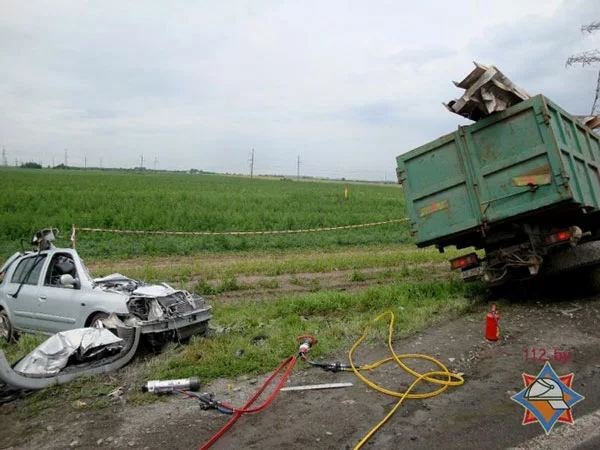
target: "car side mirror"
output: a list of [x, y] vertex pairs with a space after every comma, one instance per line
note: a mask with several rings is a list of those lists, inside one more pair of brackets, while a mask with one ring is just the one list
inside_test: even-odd
[[80, 287], [80, 281], [69, 274], [65, 274], [60, 276], [60, 283], [61, 285], [66, 287], [71, 286], [75, 288], [75, 289], [79, 289]]

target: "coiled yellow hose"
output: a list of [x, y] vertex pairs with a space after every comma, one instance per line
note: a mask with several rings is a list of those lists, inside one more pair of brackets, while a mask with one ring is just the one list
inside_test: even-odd
[[[361, 337], [352, 347], [349, 353], [349, 362], [354, 374], [371, 388], [388, 395], [399, 398], [398, 402], [382, 420], [366, 434], [353, 449], [358, 450], [384, 425], [400, 406], [406, 398], [413, 399], [424, 399], [434, 397], [445, 391], [451, 386], [459, 386], [464, 384], [464, 379], [459, 375], [449, 371], [443, 363], [432, 357], [420, 354], [408, 354], [396, 355], [392, 345], [393, 327], [395, 318], [390, 310], [376, 317], [365, 329]], [[354, 352], [367, 336], [371, 325], [389, 315], [388, 347], [392, 356], [369, 365], [361, 365], [359, 369], [354, 365], [353, 358]], [[373, 369], [393, 361], [405, 371], [416, 378], [405, 392], [397, 392], [386, 389], [367, 379], [361, 372]], [[440, 370], [420, 374], [406, 365], [403, 361], [407, 359], [423, 359], [429, 361], [438, 366]], [[423, 380], [440, 386], [435, 391], [419, 394], [410, 393], [414, 387]]]

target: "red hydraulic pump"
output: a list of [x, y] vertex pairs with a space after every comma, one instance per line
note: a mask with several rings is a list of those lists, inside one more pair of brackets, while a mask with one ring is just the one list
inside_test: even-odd
[[499, 339], [500, 331], [499, 324], [500, 316], [496, 310], [496, 305], [492, 304], [491, 312], [487, 314], [486, 318], [485, 337], [488, 340], [492, 341], [496, 341]]

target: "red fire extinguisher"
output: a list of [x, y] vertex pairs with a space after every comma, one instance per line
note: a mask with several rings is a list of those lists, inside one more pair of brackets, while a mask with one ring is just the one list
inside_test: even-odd
[[499, 338], [500, 330], [499, 325], [500, 315], [497, 313], [495, 304], [492, 304], [491, 312], [487, 314], [486, 318], [485, 339], [492, 341], [497, 341]]

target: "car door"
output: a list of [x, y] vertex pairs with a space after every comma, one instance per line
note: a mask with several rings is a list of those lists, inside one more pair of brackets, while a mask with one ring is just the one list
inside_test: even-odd
[[14, 263], [16, 268], [7, 274], [8, 280], [6, 288], [4, 291], [6, 296], [5, 300], [12, 317], [13, 324], [17, 329], [41, 330], [43, 325], [40, 321], [41, 306], [38, 300], [38, 293], [42, 270], [45, 264], [47, 254], [32, 254], [22, 258]]
[[74, 258], [67, 252], [56, 252], [52, 254], [44, 273], [38, 293], [40, 305], [40, 318], [44, 331], [57, 332], [75, 328], [81, 323], [82, 307], [81, 301], [82, 293], [78, 287], [71, 285], [61, 285], [60, 277], [67, 274], [78, 280], [80, 279], [77, 267]]

